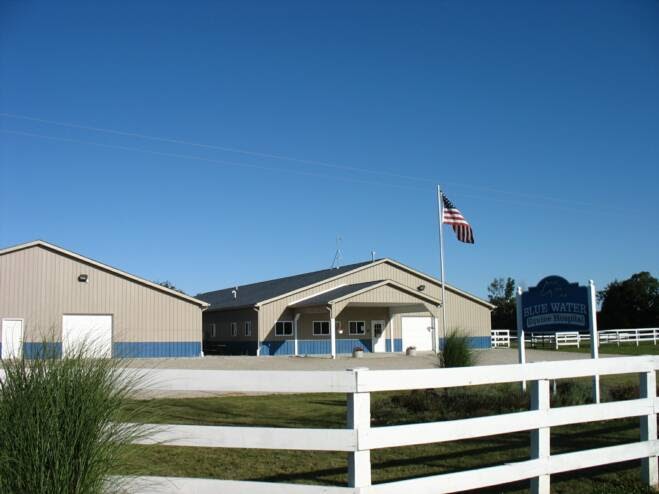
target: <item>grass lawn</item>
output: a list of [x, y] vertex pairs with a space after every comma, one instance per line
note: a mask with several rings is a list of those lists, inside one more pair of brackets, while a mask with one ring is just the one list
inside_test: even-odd
[[[133, 446], [139, 450], [139, 460], [128, 469], [117, 473], [128, 474], [181, 476], [334, 485], [347, 485], [347, 453], [173, 447], [163, 446]], [[333, 394], [313, 394], [309, 395], [281, 395], [184, 399], [159, 399], [146, 402], [148, 411], [143, 414], [144, 421], [177, 424], [246, 425], [284, 427], [342, 428], [346, 426], [346, 396]], [[474, 440], [377, 450], [371, 452], [373, 482], [377, 483], [468, 469], [527, 459], [529, 454], [529, 433], [517, 433]], [[639, 461], [555, 476], [552, 480], [552, 493], [617, 493], [646, 492], [638, 489], [640, 476]], [[552, 429], [552, 453], [586, 449], [636, 441], [639, 436], [638, 419], [631, 419]], [[479, 491], [484, 492], [527, 493], [528, 482]], [[373, 394], [372, 411], [385, 406], [393, 393]]]

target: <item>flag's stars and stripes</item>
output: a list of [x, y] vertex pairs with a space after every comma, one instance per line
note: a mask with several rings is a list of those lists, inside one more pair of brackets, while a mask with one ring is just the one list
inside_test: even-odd
[[462, 214], [448, 198], [442, 193], [443, 209], [443, 223], [451, 225], [459, 241], [474, 244], [474, 238], [472, 228]]

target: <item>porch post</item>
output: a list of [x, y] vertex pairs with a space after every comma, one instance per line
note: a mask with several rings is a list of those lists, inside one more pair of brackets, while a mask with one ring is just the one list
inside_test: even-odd
[[330, 314], [330, 336], [331, 356], [333, 359], [336, 358], [336, 324], [334, 308], [331, 303], [327, 307]]
[[441, 352], [441, 346], [439, 342], [438, 320], [438, 318], [437, 317], [433, 315], [432, 319], [434, 335], [433, 333], [433, 345], [435, 353], [438, 354]]
[[333, 359], [336, 358], [336, 326], [335, 319], [333, 311], [330, 311], [330, 327], [331, 349], [331, 355]]
[[298, 322], [300, 317], [300, 313], [296, 313], [294, 317], [294, 355], [297, 356], [299, 352], [298, 351]]

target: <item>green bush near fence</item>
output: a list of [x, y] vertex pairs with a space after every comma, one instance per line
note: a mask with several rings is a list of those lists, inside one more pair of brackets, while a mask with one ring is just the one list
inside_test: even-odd
[[120, 491], [122, 487], [117, 481], [108, 482], [108, 473], [129, 463], [132, 449], [127, 446], [142, 433], [135, 426], [121, 427], [114, 421], [121, 415], [126, 419], [126, 407], [135, 383], [123, 378], [115, 360], [86, 358], [84, 350], [66, 359], [43, 353], [33, 359], [3, 360], [1, 364], [6, 376], [0, 387], [0, 492], [20, 494], [91, 494]]

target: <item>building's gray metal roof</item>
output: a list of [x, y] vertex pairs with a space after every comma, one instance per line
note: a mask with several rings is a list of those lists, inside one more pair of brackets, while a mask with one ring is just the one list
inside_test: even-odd
[[218, 310], [235, 309], [253, 306], [258, 303], [334, 277], [348, 272], [371, 263], [373, 261], [368, 261], [348, 265], [337, 268], [333, 268], [250, 284], [239, 286], [235, 300], [232, 293], [235, 287], [198, 294], [196, 298], [211, 304], [207, 310]]
[[359, 291], [365, 288], [382, 283], [384, 280], [378, 280], [341, 286], [329, 291], [324, 292], [309, 298], [300, 301], [291, 305], [291, 307], [301, 307], [321, 305], [325, 305], [334, 300]]

